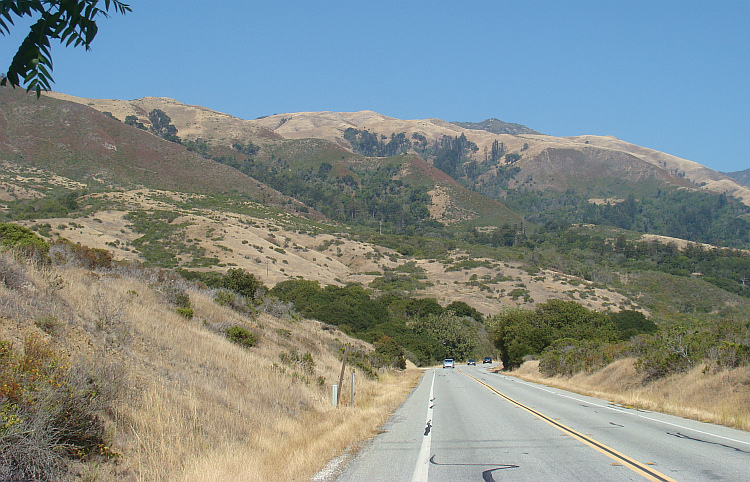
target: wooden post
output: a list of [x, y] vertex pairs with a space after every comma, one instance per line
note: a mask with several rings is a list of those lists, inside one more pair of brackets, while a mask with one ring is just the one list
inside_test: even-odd
[[340, 375], [339, 382], [338, 387], [339, 385], [339, 390], [337, 396], [337, 407], [340, 396], [341, 390], [342, 392], [341, 387], [343, 387], [343, 380], [346, 363], [347, 358], [348, 356], [349, 346], [347, 345], [345, 349]]

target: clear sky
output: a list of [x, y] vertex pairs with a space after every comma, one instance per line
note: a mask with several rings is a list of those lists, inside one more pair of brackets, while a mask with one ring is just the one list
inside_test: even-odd
[[[81, 97], [129, 99], [160, 95], [248, 119], [278, 113], [309, 111], [347, 111], [370, 110], [401, 119], [440, 118], [449, 121], [479, 121], [492, 117], [519, 123], [551, 136], [608, 135], [695, 161], [722, 172], [750, 169], [750, 0], [649, 0], [549, 1], [463, 0], [338, 1], [128, 0], [133, 13], [102, 18], [91, 50], [65, 48], [53, 42], [54, 90]], [[0, 70], [7, 66], [26, 29], [18, 22], [11, 36], [0, 38]]]

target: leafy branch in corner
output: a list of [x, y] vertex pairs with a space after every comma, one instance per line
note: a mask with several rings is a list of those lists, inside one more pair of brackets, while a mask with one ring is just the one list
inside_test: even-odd
[[29, 32], [13, 58], [7, 72], [0, 81], [1, 86], [9, 84], [14, 87], [27, 83], [27, 92], [34, 90], [39, 98], [42, 89], [49, 90], [53, 81], [51, 74], [52, 69], [52, 59], [50, 49], [50, 39], [57, 39], [67, 47], [71, 45], [75, 47], [82, 45], [88, 50], [98, 31], [96, 19], [100, 14], [107, 18], [110, 9], [121, 14], [132, 11], [128, 5], [116, 0], [104, 0], [104, 9], [98, 8], [99, 0], [17, 0], [0, 2], [0, 31], [4, 36], [10, 33], [10, 26], [14, 25], [14, 17], [22, 18], [27, 16], [40, 18], [30, 27]]

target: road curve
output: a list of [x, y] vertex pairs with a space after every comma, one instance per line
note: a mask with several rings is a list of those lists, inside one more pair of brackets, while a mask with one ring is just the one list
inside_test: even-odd
[[370, 441], [340, 472], [336, 482], [365, 481], [412, 481], [416, 482], [517, 480], [522, 481], [587, 481], [652, 480], [663, 481], [750, 480], [750, 433], [672, 416], [617, 406], [606, 401], [532, 383], [499, 374], [490, 373], [482, 366], [460, 366], [455, 369], [431, 369], [426, 371], [419, 384], [383, 428], [383, 432]]

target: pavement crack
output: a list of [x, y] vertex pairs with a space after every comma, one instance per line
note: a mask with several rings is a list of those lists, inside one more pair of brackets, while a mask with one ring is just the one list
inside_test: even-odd
[[690, 440], [694, 441], [718, 446], [728, 448], [741, 453], [750, 453], [750, 452], [725, 444], [701, 439], [694, 437], [679, 432], [673, 433], [668, 431], [667, 434], [678, 438]]

